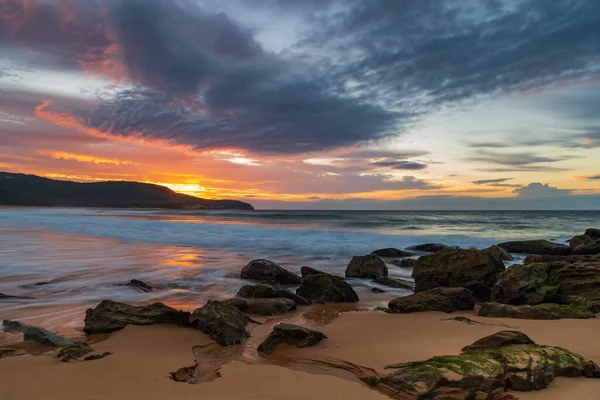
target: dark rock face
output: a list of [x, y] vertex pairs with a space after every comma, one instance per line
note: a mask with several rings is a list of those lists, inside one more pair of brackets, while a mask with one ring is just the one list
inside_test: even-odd
[[489, 393], [478, 391], [473, 394], [460, 388], [442, 387], [432, 392], [432, 400], [518, 400], [518, 398], [503, 390], [503, 388], [499, 388]]
[[[460, 355], [439, 356], [423, 361], [392, 365], [385, 368], [397, 370], [386, 376], [367, 378], [366, 382], [397, 398], [416, 399], [434, 398], [441, 399], [507, 399], [501, 392], [506, 387], [519, 391], [543, 390], [556, 376], [600, 378], [600, 368], [594, 362], [560, 347], [552, 347], [535, 344], [523, 333], [512, 331], [504, 331], [479, 340], [466, 348]], [[450, 394], [464, 397], [438, 397], [440, 388], [443, 396]], [[466, 393], [466, 397], [458, 389]]]
[[342, 279], [328, 274], [317, 274], [307, 276], [296, 291], [297, 294], [305, 298], [315, 301], [327, 303], [346, 302], [359, 302], [359, 297], [350, 285]]
[[258, 350], [259, 352], [263, 352], [268, 355], [273, 353], [279, 344], [284, 343], [291, 345], [295, 345], [298, 348], [304, 348], [316, 345], [327, 338], [323, 333], [295, 325], [282, 323], [275, 326], [267, 338], [259, 345]]
[[525, 265], [536, 263], [577, 263], [588, 262], [592, 261], [592, 257], [584, 255], [568, 255], [564, 256], [548, 255], [527, 255], [523, 263]]
[[386, 276], [388, 275], [388, 270], [384, 261], [377, 256], [370, 254], [372, 255], [360, 256], [354, 256], [348, 265], [344, 275], [349, 278], [368, 278], [373, 279]]
[[317, 269], [306, 266], [302, 266], [304, 267], [301, 267], [301, 272], [302, 278], [305, 278], [310, 275], [323, 274], [328, 274], [325, 272], [321, 271]]
[[567, 255], [571, 253], [571, 248], [567, 246], [545, 240], [530, 240], [526, 241], [516, 241], [500, 243], [498, 246], [511, 253], [535, 254], [544, 255]]
[[250, 335], [246, 328], [250, 319], [230, 303], [215, 301], [210, 300], [207, 304], [193, 312], [190, 318], [190, 325], [194, 328], [200, 330], [208, 335], [220, 345], [225, 346], [244, 343]]
[[589, 308], [579, 306], [569, 305], [552, 304], [548, 303], [536, 305], [521, 305], [517, 306], [497, 303], [483, 303], [480, 308], [478, 315], [488, 317], [497, 317], [521, 319], [553, 320], [566, 318], [575, 319], [583, 319], [594, 318], [594, 315]]
[[510, 261], [514, 259], [510, 253], [504, 249], [496, 245], [494, 245], [482, 250], [482, 251], [487, 253], [492, 256], [502, 261]]
[[425, 244], [421, 244], [409, 247], [408, 249], [410, 250], [414, 250], [418, 251], [435, 253], [436, 252], [444, 249], [455, 248], [455, 249], [458, 247], [454, 247], [439, 243], [427, 243]]
[[153, 290], [153, 287], [149, 285], [142, 281], [136, 279], [132, 279], [130, 282], [125, 285], [131, 287], [136, 288], [144, 292], [149, 292]]
[[500, 273], [505, 270], [504, 264], [499, 260], [480, 250], [446, 249], [430, 255], [420, 257], [413, 269], [412, 275], [415, 281], [415, 292], [425, 291], [437, 287], [463, 287], [472, 291], [476, 299], [486, 302], [490, 297], [490, 290]]
[[280, 288], [276, 288], [266, 285], [259, 284], [261, 285], [246, 285], [239, 289], [236, 295], [237, 297], [248, 298], [285, 298], [293, 300], [296, 305], [309, 305], [311, 304], [310, 300], [304, 298], [288, 290]]
[[415, 266], [417, 259], [406, 258], [404, 259], [399, 259], [390, 261], [391, 264], [404, 268], [411, 268]]
[[472, 292], [464, 288], [454, 288], [440, 287], [428, 291], [416, 293], [413, 295], [397, 298], [389, 302], [388, 307], [390, 312], [399, 313], [407, 313], [427, 311], [431, 311], [452, 312], [462, 310], [473, 310], [476, 303], [474, 298]]
[[500, 303], [517, 305], [526, 304], [534, 305], [542, 303], [563, 303], [568, 304], [572, 303], [572, 298], [577, 297], [589, 300], [594, 308], [600, 307], [600, 263], [595, 260], [590, 262], [569, 264], [561, 262], [537, 263], [525, 265], [513, 265], [499, 276], [496, 284], [492, 289], [491, 301]]
[[404, 257], [408, 257], [413, 255], [413, 253], [408, 252], [401, 250], [393, 248], [386, 248], [384, 249], [379, 249], [372, 252], [371, 254], [379, 257], [394, 258]]
[[399, 278], [386, 277], [374, 278], [374, 282], [382, 285], [394, 288], [400, 288], [412, 290], [414, 289], [414, 283], [410, 281]]
[[573, 254], [580, 255], [595, 255], [600, 253], [600, 229], [587, 229], [584, 235], [580, 235], [576, 236], [569, 240], [569, 246], [572, 250]]
[[289, 285], [293, 285], [300, 284], [301, 280], [298, 276], [286, 270], [277, 264], [271, 261], [262, 259], [258, 259], [252, 261], [243, 268], [241, 272], [241, 278], [246, 279], [276, 284]]
[[184, 326], [188, 326], [190, 313], [174, 309], [161, 303], [156, 303], [146, 306], [134, 306], [109, 300], [104, 300], [97, 306], [86, 311], [84, 332], [89, 334], [100, 333], [108, 333], [123, 329], [127, 324], [140, 325], [163, 324], [174, 324]]
[[68, 362], [79, 359], [88, 354], [94, 351], [90, 346], [85, 343], [74, 343], [67, 347], [61, 349], [56, 358], [60, 358], [62, 362]]
[[242, 312], [245, 313], [257, 315], [269, 316], [278, 314], [292, 310], [296, 308], [296, 304], [293, 300], [286, 298], [261, 298], [257, 299], [236, 298], [228, 300], [224, 302], [232, 305]]
[[590, 228], [585, 231], [585, 235], [593, 239], [600, 239], [600, 229], [599, 229]]
[[73, 345], [70, 341], [63, 337], [50, 332], [43, 328], [34, 326], [11, 320], [3, 320], [2, 327], [4, 330], [21, 332], [24, 336], [24, 340], [32, 340], [44, 345], [64, 348]]

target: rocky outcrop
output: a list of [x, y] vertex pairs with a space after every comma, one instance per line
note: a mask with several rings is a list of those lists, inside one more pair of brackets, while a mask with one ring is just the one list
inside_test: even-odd
[[60, 352], [58, 353], [57, 358], [60, 358], [62, 362], [68, 362], [80, 359], [94, 351], [91, 347], [85, 343], [74, 343], [69, 346], [62, 348]]
[[525, 304], [534, 305], [542, 303], [558, 303], [571, 304], [573, 298], [583, 298], [589, 300], [595, 311], [600, 309], [600, 263], [594, 262], [568, 264], [561, 262], [537, 263], [525, 265], [513, 265], [500, 275], [492, 290], [491, 301], [500, 303], [518, 305]]
[[383, 249], [379, 249], [372, 252], [371, 254], [379, 257], [392, 258], [409, 257], [415, 254], [401, 250], [393, 248], [385, 248]]
[[174, 324], [184, 326], [188, 326], [190, 313], [174, 309], [158, 302], [147, 306], [134, 306], [109, 300], [104, 300], [97, 306], [86, 311], [84, 331], [89, 334], [114, 332], [123, 328], [128, 324], [137, 325], [166, 324]]
[[525, 335], [519, 332], [503, 331], [480, 340], [464, 348], [462, 353], [458, 355], [439, 356], [423, 361], [392, 365], [386, 368], [396, 370], [387, 376], [366, 378], [366, 382], [397, 398], [408, 399], [436, 398], [438, 389], [452, 388], [452, 391], [442, 390], [442, 394], [452, 393], [459, 395], [458, 389], [468, 393], [464, 399], [491, 399], [492, 394], [501, 396], [499, 389], [510, 388], [517, 391], [543, 390], [558, 376], [600, 378], [600, 368], [594, 362], [560, 347], [552, 347], [535, 344]]
[[241, 271], [241, 278], [251, 280], [275, 284], [288, 285], [293, 285], [300, 284], [301, 280], [298, 276], [286, 270], [277, 264], [271, 261], [262, 259], [256, 259], [247, 264]]
[[471, 290], [479, 301], [490, 300], [490, 290], [500, 273], [505, 270], [503, 262], [485, 252], [478, 250], [452, 249], [445, 249], [431, 255], [420, 257], [412, 271], [412, 275], [415, 281], [415, 292], [425, 291], [437, 287], [463, 287]]
[[417, 261], [418, 260], [409, 258], [405, 258], [403, 259], [399, 259], [390, 261], [391, 264], [404, 268], [413, 268]]
[[244, 313], [257, 315], [270, 316], [286, 312], [296, 308], [296, 304], [293, 300], [286, 298], [260, 298], [256, 299], [238, 298], [234, 298], [225, 301], [225, 303], [231, 304], [239, 310]]
[[317, 274], [310, 275], [305, 278], [296, 292], [299, 296], [315, 301], [327, 303], [350, 302], [359, 302], [359, 297], [350, 285], [342, 279], [328, 274]]
[[500, 243], [498, 246], [511, 253], [535, 254], [544, 255], [567, 255], [571, 253], [571, 248], [567, 246], [545, 240], [526, 240], [522, 241], [516, 241]]
[[592, 257], [585, 255], [568, 255], [564, 256], [550, 255], [527, 255], [523, 263], [526, 265], [536, 263], [583, 263], [592, 261]]
[[430, 398], [433, 400], [518, 400], [518, 398], [505, 391], [503, 388], [499, 388], [489, 393], [478, 391], [473, 394], [460, 388], [442, 387], [433, 391]]
[[47, 346], [61, 347], [62, 348], [71, 346], [72, 344], [69, 340], [59, 335], [50, 332], [43, 328], [30, 325], [15, 321], [9, 320], [7, 319], [2, 321], [2, 328], [7, 331], [14, 331], [23, 333], [24, 340], [31, 340]]
[[573, 254], [582, 255], [595, 255], [600, 253], [600, 229], [587, 229], [584, 235], [579, 235], [574, 237], [568, 241]]
[[510, 261], [514, 259], [510, 253], [504, 249], [496, 245], [494, 245], [482, 250], [482, 251], [502, 261]]
[[143, 292], [149, 292], [153, 290], [153, 287], [142, 281], [136, 279], [132, 279], [130, 282], [125, 285], [126, 286], [132, 287], [137, 289]]
[[413, 295], [397, 298], [389, 302], [388, 307], [391, 313], [407, 313], [427, 311], [439, 311], [448, 313], [461, 310], [473, 310], [475, 305], [475, 300], [471, 291], [464, 288], [454, 288], [440, 287], [428, 291], [417, 293]]
[[314, 268], [306, 266], [302, 266], [304, 267], [301, 267], [301, 272], [302, 278], [305, 278], [310, 275], [325, 274], [329, 274], [327, 273]]
[[370, 254], [372, 255], [360, 256], [354, 256], [348, 265], [344, 275], [348, 278], [368, 278], [372, 279], [388, 276], [388, 269], [384, 261], [377, 256]]
[[273, 353], [278, 345], [282, 343], [294, 345], [298, 348], [304, 348], [316, 345], [327, 338], [323, 333], [296, 325], [281, 323], [274, 327], [272, 331], [269, 335], [258, 347], [258, 351], [268, 355]]
[[600, 239], [600, 229], [590, 228], [586, 230], [584, 234], [589, 237], [593, 239]]
[[414, 250], [418, 251], [435, 253], [436, 252], [445, 249], [449, 249], [451, 248], [456, 249], [459, 247], [453, 246], [449, 246], [444, 244], [438, 243], [427, 243], [425, 244], [421, 244], [409, 247], [407, 248], [410, 250]]
[[207, 334], [220, 345], [225, 346], [244, 343], [251, 334], [245, 329], [251, 320], [233, 305], [226, 302], [222, 302], [209, 300], [207, 304], [200, 308], [194, 311], [190, 317], [190, 326]]
[[377, 283], [381, 285], [390, 287], [395, 288], [399, 288], [413, 290], [414, 288], [414, 282], [400, 278], [385, 277], [381, 277], [373, 280], [373, 282]]
[[302, 306], [311, 304], [310, 300], [304, 298], [286, 289], [273, 287], [266, 285], [261, 284], [257, 285], [245, 285], [239, 289], [236, 295], [237, 297], [248, 298], [286, 298], [292, 300], [297, 305]]
[[548, 303], [531, 306], [532, 305], [519, 305], [519, 306], [489, 302], [482, 304], [477, 315], [487, 317], [497, 317], [521, 319], [553, 320], [566, 318], [571, 319], [583, 319], [594, 318], [594, 315], [589, 308], [579, 306], [554, 304]]

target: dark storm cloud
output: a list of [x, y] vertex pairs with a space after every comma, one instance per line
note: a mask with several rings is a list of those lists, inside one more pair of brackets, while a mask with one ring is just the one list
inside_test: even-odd
[[381, 161], [373, 162], [370, 164], [379, 167], [385, 167], [397, 170], [419, 170], [426, 169], [428, 165], [417, 162], [397, 160], [391, 160], [387, 161]]

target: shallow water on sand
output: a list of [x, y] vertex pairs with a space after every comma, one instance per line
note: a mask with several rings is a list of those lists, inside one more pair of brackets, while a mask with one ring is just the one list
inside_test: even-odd
[[[341, 275], [352, 255], [366, 254], [378, 248], [389, 247], [403, 248], [423, 242], [438, 242], [465, 247], [482, 248], [499, 241], [517, 238], [542, 238], [563, 240], [580, 232], [600, 221], [600, 212], [359, 212], [337, 211], [322, 212], [262, 211], [249, 212], [227, 211], [213, 212], [185, 211], [16, 208], [0, 208], [0, 293], [36, 297], [31, 300], [10, 301], [0, 300], [0, 318], [17, 319], [68, 335], [81, 333], [85, 309], [105, 299], [141, 304], [158, 301], [190, 311], [211, 299], [224, 299], [233, 296], [245, 282], [239, 279], [239, 271], [250, 259], [268, 258], [297, 273], [303, 264]], [[385, 305], [391, 298], [409, 294], [407, 290], [385, 288], [385, 294], [372, 294], [373, 283], [366, 280], [351, 280], [361, 299], [361, 306]], [[147, 294], [122, 285], [135, 278], [149, 283], [157, 289]], [[390, 275], [409, 277], [411, 270], [389, 265]], [[0, 344], [16, 340], [15, 336], [0, 332]]]

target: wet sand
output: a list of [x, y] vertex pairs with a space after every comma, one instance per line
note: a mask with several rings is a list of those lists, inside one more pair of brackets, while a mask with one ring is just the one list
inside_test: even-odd
[[[134, 398], [221, 399], [383, 399], [387, 397], [367, 387], [357, 378], [362, 374], [383, 373], [387, 364], [420, 360], [443, 354], [458, 354], [461, 348], [486, 335], [505, 329], [516, 329], [528, 334], [536, 343], [565, 347], [600, 364], [600, 319], [544, 321], [486, 318], [477, 317], [473, 312], [446, 314], [433, 312], [398, 315], [363, 311], [333, 312], [334, 307], [316, 307], [275, 318], [263, 318], [264, 324], [252, 327], [252, 338], [244, 345], [222, 348], [201, 332], [173, 326], [159, 325], [146, 327], [130, 326], [91, 346], [98, 352], [110, 351], [114, 354], [104, 359], [84, 362], [62, 363], [52, 357], [56, 352], [33, 356], [0, 358], [0, 387], [5, 398], [32, 399], [130, 399]], [[303, 349], [281, 345], [274, 355], [265, 358], [255, 350], [274, 324], [283, 320], [316, 327], [327, 335], [328, 339], [311, 348]], [[525, 400], [600, 399], [600, 380], [580, 378], [559, 378], [544, 391], [514, 394]], [[194, 385], [175, 382], [168, 378], [170, 372], [194, 364], [194, 358], [209, 365], [221, 366], [221, 377], [213, 381]], [[445, 319], [459, 315], [466, 316], [483, 324], [469, 324]], [[328, 318], [304, 317], [306, 313]]]

